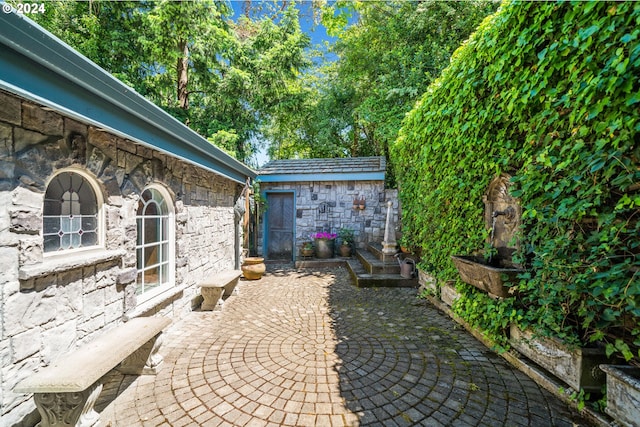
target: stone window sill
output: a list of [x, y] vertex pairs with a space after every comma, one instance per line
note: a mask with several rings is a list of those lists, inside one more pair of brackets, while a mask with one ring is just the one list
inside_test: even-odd
[[182, 294], [188, 286], [176, 286], [172, 287], [148, 300], [138, 304], [135, 308], [125, 314], [124, 319], [126, 321], [133, 318], [157, 313], [162, 308]]
[[24, 266], [19, 269], [19, 280], [26, 280], [34, 279], [61, 272], [122, 258], [126, 254], [126, 250], [114, 250], [96, 249], [84, 252], [80, 252], [61, 256], [56, 256], [49, 258], [45, 258], [41, 263]]

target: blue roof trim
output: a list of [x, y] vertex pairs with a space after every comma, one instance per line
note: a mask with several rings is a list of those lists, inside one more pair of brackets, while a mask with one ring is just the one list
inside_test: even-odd
[[243, 184], [247, 177], [255, 178], [258, 173], [218, 148], [83, 56], [45, 30], [23, 16], [14, 12], [0, 14], [0, 88], [51, 108], [71, 117], [96, 126], [118, 135], [192, 163]]
[[317, 182], [332, 181], [385, 181], [385, 172], [365, 172], [363, 173], [333, 173], [311, 174], [280, 174], [258, 175], [257, 179], [261, 182], [268, 183], [293, 182], [309, 182], [313, 181]]

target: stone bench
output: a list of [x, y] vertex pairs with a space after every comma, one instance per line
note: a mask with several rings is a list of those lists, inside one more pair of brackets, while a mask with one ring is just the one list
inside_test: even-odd
[[151, 317], [149, 318], [135, 318], [106, 332], [87, 344], [62, 356], [54, 363], [42, 369], [19, 383], [13, 391], [20, 393], [34, 393], [35, 404], [42, 417], [39, 427], [58, 426], [73, 426], [84, 427], [96, 425], [100, 416], [93, 408], [103, 386], [102, 377], [118, 365], [118, 370], [125, 374], [155, 374], [163, 359], [158, 352], [161, 343], [160, 336], [163, 329], [171, 323], [171, 319], [164, 317]]
[[219, 310], [221, 309], [225, 298], [237, 293], [236, 286], [242, 273], [240, 270], [230, 270], [214, 274], [210, 279], [198, 285], [201, 287], [201, 294], [204, 300], [201, 306], [201, 310], [206, 311]]

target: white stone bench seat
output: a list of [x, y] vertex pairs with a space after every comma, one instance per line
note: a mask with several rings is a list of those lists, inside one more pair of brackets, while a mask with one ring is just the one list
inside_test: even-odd
[[242, 272], [241, 270], [229, 270], [214, 274], [214, 275], [210, 278], [200, 284], [202, 296], [204, 300], [201, 307], [202, 311], [221, 310], [223, 303], [223, 297], [228, 297], [237, 292], [236, 287]]
[[63, 425], [90, 426], [98, 421], [99, 416], [92, 408], [102, 389], [101, 377], [120, 364], [119, 371], [128, 374], [155, 374], [163, 358], [158, 352], [160, 344], [159, 336], [164, 328], [171, 323], [171, 319], [164, 317], [149, 317], [147, 318], [135, 318], [104, 333], [94, 340], [75, 350], [70, 351], [51, 364], [20, 382], [13, 390], [18, 393], [34, 393], [34, 399], [42, 418], [41, 427], [56, 425], [56, 419], [70, 420], [69, 424]]

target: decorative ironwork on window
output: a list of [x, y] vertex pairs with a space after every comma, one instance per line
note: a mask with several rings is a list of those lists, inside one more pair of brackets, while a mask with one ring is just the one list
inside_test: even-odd
[[157, 189], [149, 188], [142, 193], [137, 212], [137, 242], [136, 246], [137, 260], [137, 283], [136, 294], [141, 295], [171, 283], [171, 273], [170, 262], [171, 257], [170, 248], [171, 238], [170, 227], [172, 227], [170, 213], [165, 199]]
[[95, 246], [99, 244], [98, 233], [99, 222], [98, 217], [98, 205], [96, 195], [90, 183], [81, 174], [73, 172], [63, 172], [53, 177], [46, 190], [43, 211], [43, 222], [44, 252], [50, 252], [73, 249]]
[[317, 219], [324, 220], [328, 219], [331, 209], [327, 202], [323, 202], [318, 205], [317, 212]]

